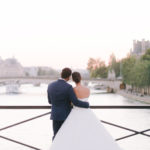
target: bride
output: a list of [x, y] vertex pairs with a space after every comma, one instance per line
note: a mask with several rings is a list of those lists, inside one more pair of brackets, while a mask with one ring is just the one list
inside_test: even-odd
[[[91, 109], [80, 108], [74, 106], [71, 112], [66, 120], [58, 132], [51, 146], [50, 150], [121, 150], [117, 144], [96, 116]], [[88, 101], [88, 97], [90, 96], [90, 92], [88, 88], [84, 87], [81, 83], [81, 77], [80, 73], [76, 72], [72, 73], [72, 78], [76, 85], [74, 89], [74, 91], [79, 100], [86, 101]]]

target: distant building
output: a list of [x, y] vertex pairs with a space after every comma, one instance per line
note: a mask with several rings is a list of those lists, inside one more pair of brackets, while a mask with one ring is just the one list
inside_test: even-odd
[[24, 67], [25, 75], [31, 77], [37, 77], [38, 75], [38, 69], [39, 71], [38, 67]]
[[88, 70], [84, 69], [73, 69], [72, 72], [76, 72], [76, 71], [80, 73], [82, 77], [82, 79], [89, 79], [90, 78], [90, 74]]
[[38, 67], [38, 71], [37, 75], [42, 77], [43, 76], [52, 77], [50, 78], [55, 78], [59, 77], [59, 73], [57, 72], [58, 71], [50, 67], [49, 67], [44, 66], [46, 67], [42, 66], [42, 67]]
[[0, 77], [21, 77], [25, 75], [24, 70], [20, 63], [14, 58], [11, 58], [4, 60], [3, 61], [0, 57], [0, 71], [1, 69], [0, 73]]
[[133, 43], [133, 50], [131, 52], [132, 55], [140, 56], [144, 54], [145, 54], [146, 50], [150, 48], [150, 41], [149, 40], [147, 41], [146, 42], [144, 38], [142, 41], [134, 40]]
[[108, 73], [108, 77], [106, 77], [110, 80], [115, 80], [116, 79], [116, 75], [114, 70], [109, 70]]

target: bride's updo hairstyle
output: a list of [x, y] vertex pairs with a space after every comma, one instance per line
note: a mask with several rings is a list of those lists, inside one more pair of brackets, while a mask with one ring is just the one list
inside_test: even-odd
[[79, 72], [73, 72], [72, 74], [72, 78], [75, 83], [79, 83], [81, 80], [81, 76]]

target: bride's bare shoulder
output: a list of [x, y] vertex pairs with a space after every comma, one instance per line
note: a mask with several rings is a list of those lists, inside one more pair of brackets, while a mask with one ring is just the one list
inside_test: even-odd
[[90, 89], [88, 87], [84, 86], [83, 85], [84, 90], [88, 93], [90, 94]]
[[75, 91], [79, 88], [76, 87], [74, 87], [73, 90]]
[[90, 93], [90, 89], [84, 86], [79, 86], [77, 87], [76, 88], [75, 86], [74, 91], [78, 98], [82, 98], [89, 97]]
[[78, 87], [74, 87], [73, 89], [76, 94], [78, 91]]

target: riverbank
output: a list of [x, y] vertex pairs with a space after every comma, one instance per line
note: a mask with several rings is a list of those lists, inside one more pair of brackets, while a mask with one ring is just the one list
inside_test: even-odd
[[145, 95], [143, 96], [140, 95], [140, 94], [128, 92], [124, 90], [120, 90], [116, 92], [118, 93], [117, 94], [121, 95], [128, 98], [143, 102], [149, 104], [150, 104], [150, 96]]

